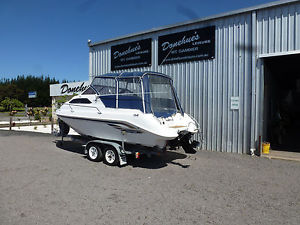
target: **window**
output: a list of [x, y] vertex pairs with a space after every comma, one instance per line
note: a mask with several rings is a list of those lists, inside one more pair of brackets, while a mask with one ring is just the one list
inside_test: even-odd
[[91, 87], [89, 87], [85, 92], [84, 90], [84, 93], [81, 94], [84, 95], [96, 94], [95, 90]]
[[72, 100], [71, 99], [70, 103], [75, 103], [86, 104], [90, 104], [91, 102], [89, 99], [85, 98], [77, 98]]
[[113, 78], [112, 78], [99, 77], [94, 79], [92, 85], [97, 91], [101, 100], [105, 106], [105, 107], [114, 108], [116, 107], [116, 80]]
[[141, 82], [140, 78], [120, 78], [118, 81], [118, 108], [136, 109], [140, 110], [144, 112], [143, 108], [142, 97], [142, 93]]
[[116, 82], [114, 78], [108, 78], [102, 77], [104, 78], [98, 77], [93, 80], [92, 86], [97, 90], [100, 95], [107, 95], [116, 94]]
[[149, 79], [149, 84], [151, 104], [152, 110], [155, 116], [160, 117], [167, 117], [179, 111], [179, 109], [176, 103], [175, 97], [173, 92], [172, 85], [170, 79], [167, 78], [162, 76], [151, 76], [150, 74]]

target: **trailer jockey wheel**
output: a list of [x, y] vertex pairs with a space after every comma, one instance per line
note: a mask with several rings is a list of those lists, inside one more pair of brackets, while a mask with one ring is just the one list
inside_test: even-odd
[[114, 147], [110, 146], [108, 146], [104, 151], [104, 161], [106, 164], [111, 166], [115, 166], [119, 164], [119, 156], [117, 152]]
[[101, 161], [103, 159], [103, 155], [101, 150], [99, 146], [100, 145], [93, 144], [89, 144], [87, 147], [87, 158], [92, 161], [97, 162]]

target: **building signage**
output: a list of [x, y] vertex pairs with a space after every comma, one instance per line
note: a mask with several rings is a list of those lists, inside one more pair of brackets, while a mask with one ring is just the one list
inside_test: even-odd
[[50, 85], [50, 96], [61, 96], [68, 95], [79, 94], [87, 90], [90, 85], [90, 82], [88, 81], [84, 81], [82, 82], [74, 82], [70, 83], [56, 84]]
[[150, 39], [146, 39], [138, 41], [112, 46], [111, 47], [111, 70], [119, 70], [131, 68], [142, 67], [146, 67], [151, 65], [151, 37]]
[[212, 26], [203, 28], [192, 30], [171, 34], [158, 37], [158, 63], [159, 65], [190, 61], [202, 60], [207, 59], [213, 59], [215, 56], [215, 26]]
[[240, 104], [240, 102], [239, 97], [231, 97], [231, 102], [230, 106], [231, 110], [239, 110]]

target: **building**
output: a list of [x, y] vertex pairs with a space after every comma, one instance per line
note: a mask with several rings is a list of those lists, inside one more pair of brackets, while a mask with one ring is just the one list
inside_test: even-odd
[[299, 70], [300, 54], [300, 2], [293, 0], [284, 0], [258, 6], [159, 28], [98, 42], [89, 42], [89, 78], [111, 72], [132, 71], [155, 71], [167, 74], [172, 77], [184, 110], [197, 119], [201, 126], [203, 138], [202, 149], [225, 152], [248, 153], [254, 150], [260, 150], [260, 141], [270, 141], [273, 148], [294, 150], [300, 149], [296, 139], [300, 137], [297, 127], [300, 123], [300, 74]]

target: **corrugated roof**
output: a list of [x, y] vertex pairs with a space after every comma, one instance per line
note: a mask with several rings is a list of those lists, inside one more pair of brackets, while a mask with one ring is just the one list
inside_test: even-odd
[[224, 17], [232, 16], [233, 15], [240, 14], [262, 9], [274, 7], [286, 4], [290, 4], [295, 2], [299, 2], [299, 0], [279, 0], [281, 1], [277, 1], [264, 4], [256, 6], [246, 8], [232, 11], [225, 13], [215, 15], [193, 20], [188, 21], [174, 24], [161, 27], [155, 28], [148, 30], [118, 37], [101, 41], [93, 43], [89, 42], [88, 44], [90, 48], [91, 47], [111, 42], [118, 41], [124, 39], [146, 34], [158, 32], [160, 31], [174, 28], [193, 24], [198, 23], [205, 21], [212, 20]]

